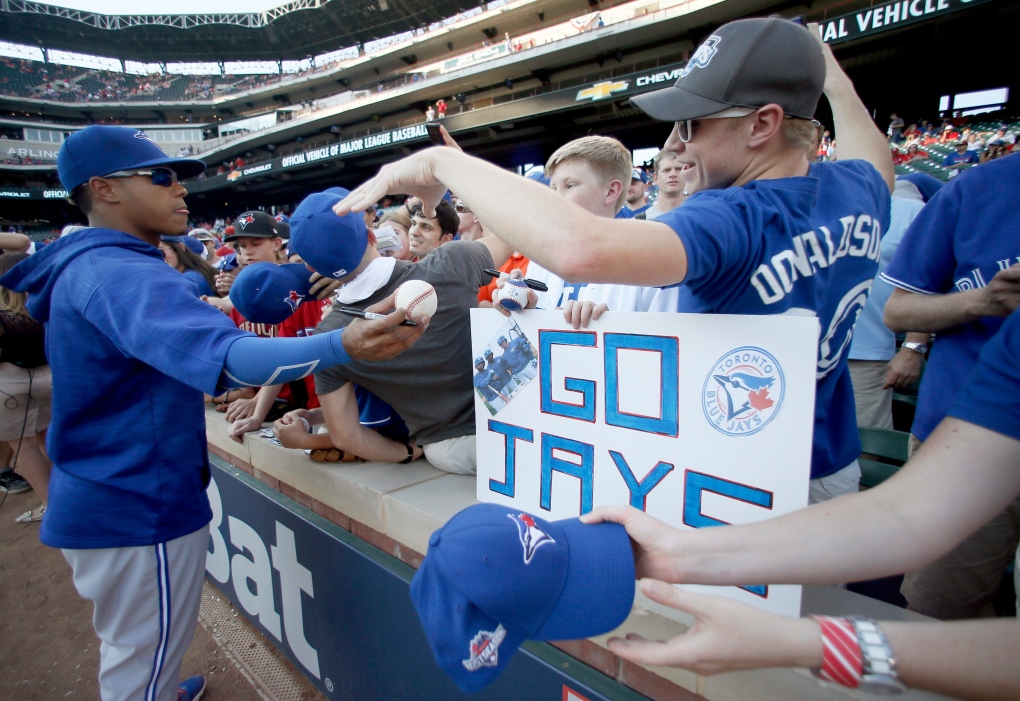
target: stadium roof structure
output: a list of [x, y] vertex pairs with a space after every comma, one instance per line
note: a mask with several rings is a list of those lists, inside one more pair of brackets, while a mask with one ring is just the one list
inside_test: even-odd
[[42, 47], [149, 63], [219, 61], [296, 60], [425, 27], [477, 6], [480, 0], [294, 0], [263, 12], [215, 14], [193, 14], [107, 15], [26, 0], [0, 0], [0, 40], [23, 43], [28, 36]]

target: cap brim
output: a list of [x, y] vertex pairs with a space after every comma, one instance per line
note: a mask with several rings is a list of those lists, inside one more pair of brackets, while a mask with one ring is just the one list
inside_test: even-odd
[[654, 119], [666, 122], [675, 122], [693, 119], [697, 119], [720, 112], [734, 106], [706, 98], [684, 89], [673, 86], [630, 98], [630, 103]]
[[[493, 682], [510, 662], [514, 654], [526, 640], [526, 636], [503, 626], [480, 609], [456, 587], [449, 587], [426, 557], [411, 583], [411, 596], [430, 647], [438, 664], [462, 692], [471, 693], [481, 690]], [[470, 671], [464, 664], [472, 657], [469, 642], [482, 631], [493, 633], [501, 629], [504, 637], [496, 646], [493, 657], [495, 664], [483, 664]]]
[[280, 238], [279, 234], [256, 232], [247, 232], [236, 233], [229, 235], [224, 238], [224, 243], [231, 242], [239, 238]]
[[206, 164], [202, 161], [198, 159], [189, 159], [163, 158], [137, 163], [118, 170], [134, 170], [151, 167], [166, 167], [176, 172], [179, 179], [183, 180], [194, 177], [202, 173], [206, 170]]
[[620, 626], [632, 610], [635, 591], [635, 567], [630, 539], [624, 527], [616, 523], [583, 524], [577, 518], [554, 522], [566, 537], [570, 550], [568, 570], [565, 584], [558, 602], [547, 618], [531, 637], [537, 640], [573, 640], [604, 634]]

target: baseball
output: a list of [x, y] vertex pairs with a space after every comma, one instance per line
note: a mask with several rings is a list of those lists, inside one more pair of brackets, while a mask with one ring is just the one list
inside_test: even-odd
[[528, 289], [524, 282], [518, 279], [507, 279], [503, 287], [497, 289], [494, 295], [505, 309], [512, 311], [519, 311], [527, 307], [528, 301]]
[[410, 280], [400, 285], [395, 292], [394, 302], [396, 307], [404, 309], [409, 320], [423, 316], [433, 317], [436, 312], [438, 303], [437, 295], [433, 286], [427, 282], [420, 280]]

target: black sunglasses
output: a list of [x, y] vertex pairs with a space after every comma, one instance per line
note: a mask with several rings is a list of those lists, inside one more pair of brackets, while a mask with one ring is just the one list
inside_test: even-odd
[[170, 187], [177, 182], [177, 173], [171, 169], [165, 168], [154, 168], [150, 170], [128, 171], [119, 171], [101, 177], [108, 178], [125, 178], [137, 176], [149, 176], [153, 185], [164, 187]]

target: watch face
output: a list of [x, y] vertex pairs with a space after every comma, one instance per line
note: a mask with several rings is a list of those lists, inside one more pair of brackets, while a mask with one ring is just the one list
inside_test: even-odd
[[862, 678], [858, 689], [862, 691], [878, 695], [893, 695], [902, 693], [904, 690], [904, 686], [894, 678], [882, 675], [867, 675]]

